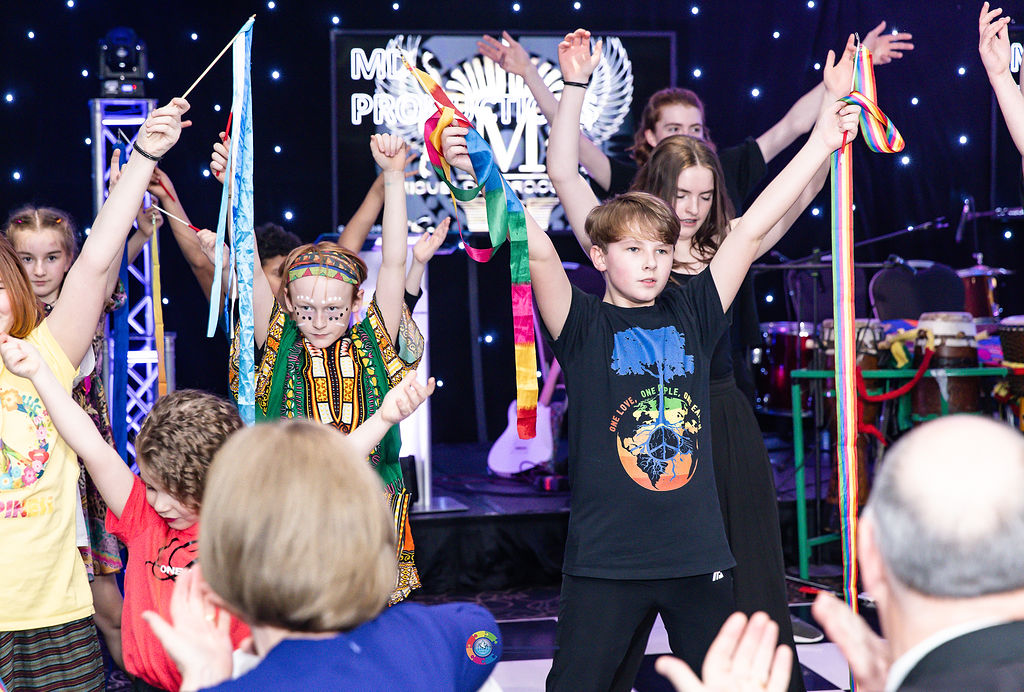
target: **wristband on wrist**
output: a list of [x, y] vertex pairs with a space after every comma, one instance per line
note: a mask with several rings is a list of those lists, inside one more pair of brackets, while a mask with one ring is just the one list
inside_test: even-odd
[[147, 152], [139, 146], [137, 141], [133, 143], [133, 150], [137, 152], [144, 157], [150, 160], [155, 162], [159, 162], [162, 157], [158, 157], [151, 154]]
[[589, 83], [589, 79], [587, 83], [563, 80], [563, 86], [574, 86], [582, 88], [587, 90]]

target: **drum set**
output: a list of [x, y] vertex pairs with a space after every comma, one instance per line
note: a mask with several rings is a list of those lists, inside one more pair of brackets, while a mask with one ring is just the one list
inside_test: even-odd
[[[928, 312], [898, 320], [856, 319], [857, 363], [862, 370], [894, 367], [888, 350], [890, 337], [898, 331], [916, 327], [920, 332], [914, 343], [913, 365], [921, 365], [928, 333], [935, 346], [929, 369], [980, 367], [978, 337], [1020, 340], [1024, 349], [1024, 315], [999, 319], [1002, 310], [996, 301], [999, 280], [1013, 274], [1013, 270], [983, 265], [981, 255], [975, 255], [976, 265], [955, 271], [964, 285], [964, 304], [961, 312]], [[754, 372], [756, 409], [765, 414], [793, 415], [791, 371], [799, 369], [829, 370], [834, 368], [834, 331], [832, 319], [820, 322], [786, 321], [761, 323], [761, 343], [751, 350], [751, 360]], [[925, 378], [916, 388], [912, 397], [914, 420], [924, 420], [942, 413], [979, 412], [982, 400], [979, 377]], [[808, 390], [799, 406], [806, 415], [812, 411], [812, 395]], [[1023, 352], [1018, 358], [1006, 356], [1005, 361], [1024, 360]], [[869, 416], [870, 411], [864, 410], [862, 417]]]

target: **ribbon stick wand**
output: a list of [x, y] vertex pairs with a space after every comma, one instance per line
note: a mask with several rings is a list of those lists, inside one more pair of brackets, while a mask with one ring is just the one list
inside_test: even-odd
[[[237, 33], [231, 39], [186, 91], [182, 94], [181, 98], [185, 99], [188, 95], [232, 46], [237, 35]], [[247, 21], [247, 23], [255, 20], [255, 13]]]

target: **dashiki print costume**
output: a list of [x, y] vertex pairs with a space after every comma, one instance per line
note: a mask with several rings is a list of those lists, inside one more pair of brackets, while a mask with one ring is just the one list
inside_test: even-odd
[[[415, 370], [423, 353], [424, 341], [408, 310], [404, 305], [396, 345], [389, 338], [375, 298], [370, 303], [365, 318], [351, 327], [344, 337], [325, 349], [313, 346], [304, 338], [292, 317], [275, 300], [264, 351], [257, 370], [256, 395], [256, 422], [286, 418], [307, 418], [333, 426], [347, 434], [374, 414], [388, 391], [409, 372]], [[421, 585], [414, 561], [414, 547], [409, 524], [409, 493], [404, 486], [399, 459], [401, 440], [398, 425], [391, 428], [367, 460], [385, 483], [385, 493], [393, 514], [398, 542], [398, 580], [388, 605], [398, 603]], [[290, 272], [293, 279], [308, 272], [358, 285], [358, 278], [348, 271], [351, 261], [334, 253], [312, 251], [297, 259]], [[233, 340], [229, 381], [232, 393], [237, 397], [239, 339]], [[315, 261], [303, 264], [305, 257]]]

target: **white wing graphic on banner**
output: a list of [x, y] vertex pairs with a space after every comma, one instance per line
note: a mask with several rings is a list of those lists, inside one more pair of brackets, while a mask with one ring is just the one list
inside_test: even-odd
[[603, 143], [618, 132], [629, 112], [633, 94], [633, 78], [630, 61], [620, 39], [613, 37], [605, 37], [602, 59], [592, 77], [581, 119], [583, 128], [587, 136], [598, 145]]

